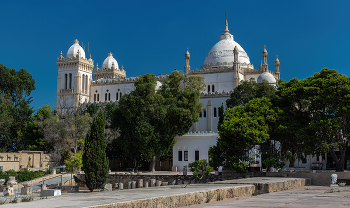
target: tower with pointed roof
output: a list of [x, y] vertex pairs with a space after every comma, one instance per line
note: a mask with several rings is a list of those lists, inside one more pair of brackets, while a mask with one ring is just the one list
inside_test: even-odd
[[92, 73], [94, 64], [90, 54], [88, 59], [85, 58], [85, 52], [83, 48], [79, 45], [79, 41], [75, 40], [73, 45], [69, 48], [65, 58], [63, 57], [61, 52], [56, 64], [58, 69], [57, 86], [57, 97], [56, 110], [73, 108], [77, 107], [80, 103], [89, 102], [90, 84], [92, 80]]

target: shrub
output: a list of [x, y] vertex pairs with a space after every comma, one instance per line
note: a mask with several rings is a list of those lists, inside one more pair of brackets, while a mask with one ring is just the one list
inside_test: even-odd
[[213, 170], [213, 168], [209, 166], [209, 165], [205, 159], [201, 159], [203, 160], [198, 160], [191, 163], [189, 163], [190, 171], [192, 171], [194, 176], [196, 176], [197, 178], [201, 178], [210, 175], [210, 171], [211, 173]]

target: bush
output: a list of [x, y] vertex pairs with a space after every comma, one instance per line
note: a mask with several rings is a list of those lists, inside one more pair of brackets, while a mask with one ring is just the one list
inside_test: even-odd
[[284, 167], [285, 163], [278, 160], [272, 159], [271, 160], [267, 159], [262, 162], [263, 164], [263, 165], [267, 166], [266, 167], [266, 171], [269, 172], [271, 172], [269, 171], [273, 168], [280, 168]]
[[201, 178], [210, 175], [210, 171], [211, 173], [213, 170], [213, 168], [209, 166], [209, 165], [205, 159], [201, 159], [203, 160], [198, 160], [191, 163], [189, 163], [190, 171], [192, 171], [194, 176], [195, 175], [197, 178]]
[[2, 171], [0, 171], [0, 178], [5, 179], [7, 183], [9, 176], [13, 176], [17, 178], [16, 179], [17, 183], [20, 183], [24, 181], [28, 181], [36, 178], [41, 177], [47, 174], [49, 174], [52, 172], [49, 170], [44, 171], [40, 171], [32, 172], [34, 171], [29, 171], [26, 169], [18, 171], [17, 172], [13, 170], [9, 170], [4, 172]]

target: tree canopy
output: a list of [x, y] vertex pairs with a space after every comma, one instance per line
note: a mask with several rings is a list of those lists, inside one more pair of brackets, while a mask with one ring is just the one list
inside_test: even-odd
[[[135, 83], [135, 90], [123, 96], [119, 102], [119, 105], [114, 109], [112, 121], [113, 126], [120, 131], [120, 137], [114, 142], [125, 157], [134, 161], [136, 169], [141, 160], [154, 161], [156, 157], [161, 157], [167, 154], [175, 143], [175, 137], [187, 133], [194, 122], [198, 121], [202, 106], [200, 102], [200, 95], [199, 90], [204, 89], [203, 78], [195, 76], [191, 76], [186, 79], [182, 72], [176, 70], [169, 75], [169, 79], [163, 81], [160, 89], [156, 90], [157, 78], [151, 74], [147, 74], [139, 78]], [[154, 170], [154, 163], [152, 163], [150, 170]]]
[[276, 87], [273, 86], [264, 81], [260, 83], [256, 83], [255, 80], [251, 79], [248, 81], [241, 81], [241, 82], [234, 90], [231, 94], [229, 99], [226, 100], [227, 109], [228, 108], [230, 108], [241, 105], [244, 105], [254, 98], [259, 98], [266, 97], [272, 99], [276, 97]]
[[107, 144], [104, 136], [105, 122], [106, 122], [101, 109], [100, 109], [98, 116], [94, 120], [92, 124], [90, 133], [86, 136], [85, 141], [84, 151], [82, 157], [82, 161], [85, 174], [85, 183], [91, 192], [95, 189], [99, 189], [103, 188], [103, 187], [106, 182], [109, 172], [109, 163], [108, 159], [106, 155], [106, 148]]
[[[212, 163], [216, 165], [226, 165], [238, 170], [245, 165], [241, 163], [248, 160], [246, 152], [251, 149], [253, 145], [260, 144], [260, 152], [268, 157], [262, 162], [267, 166], [280, 166], [279, 162], [284, 159], [288, 159], [292, 167], [296, 159], [303, 159], [307, 154], [316, 155], [330, 153], [336, 165], [336, 171], [343, 171], [346, 153], [349, 146], [348, 138], [350, 133], [349, 123], [350, 119], [350, 80], [347, 76], [340, 74], [335, 70], [323, 69], [320, 73], [316, 73], [312, 76], [302, 80], [292, 79], [288, 82], [280, 81], [277, 91], [267, 86], [257, 84], [251, 81], [242, 83], [226, 102], [231, 107], [226, 111], [224, 120], [219, 123], [219, 138], [216, 145], [210, 149], [213, 158]], [[272, 90], [258, 90], [260, 87]], [[338, 150], [340, 155], [335, 155]], [[265, 93], [257, 93], [259, 91]]]
[[250, 101], [244, 106], [239, 106], [227, 109], [225, 113], [225, 118], [222, 123], [218, 125], [219, 137], [216, 145], [210, 148], [210, 152], [217, 164], [222, 164], [240, 172], [243, 172], [248, 162], [251, 159], [248, 153], [255, 145], [259, 145], [270, 138], [271, 126], [275, 126], [280, 112], [279, 108], [274, 107], [268, 98], [262, 97], [264, 98], [255, 98]]
[[[0, 64], [0, 95], [2, 98], [1, 105], [6, 105], [6, 110], [12, 117], [11, 121], [11, 125], [2, 126], [7, 128], [1, 132], [0, 139], [0, 148], [7, 151], [10, 150], [20, 150], [21, 146], [18, 140], [17, 132], [24, 127], [26, 121], [30, 121], [32, 113], [34, 112], [32, 107], [29, 105], [32, 101], [32, 97], [30, 97], [31, 92], [35, 89], [35, 81], [31, 74], [24, 69], [17, 70], [8, 68], [2, 64]], [[11, 106], [8, 102], [7, 101], [11, 102]]]

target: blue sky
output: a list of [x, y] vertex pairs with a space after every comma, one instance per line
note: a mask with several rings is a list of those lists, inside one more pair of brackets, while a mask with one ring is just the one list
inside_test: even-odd
[[349, 76], [349, 69], [350, 27], [350, 1], [296, 1], [211, 1], [190, 1], [146, 1], [142, 0], [116, 1], [61, 1], [1, 1], [0, 6], [0, 62], [9, 68], [26, 69], [36, 80], [36, 90], [32, 93], [34, 109], [49, 103], [53, 108], [56, 102], [57, 58], [62, 50], [64, 57], [75, 39], [79, 40], [80, 45], [84, 44], [86, 53], [88, 57], [88, 42], [93, 61], [101, 66], [108, 53], [112, 52], [120, 67], [124, 66], [127, 76], [138, 76], [146, 73], [159, 74], [169, 73], [175, 69], [183, 70], [185, 62], [184, 55], [188, 46], [191, 55], [190, 64], [192, 70], [202, 67], [206, 55], [214, 44], [219, 41], [219, 37], [223, 32], [226, 11], [230, 33], [234, 35], [234, 40], [240, 44], [249, 55], [251, 63], [258, 69], [261, 59], [261, 53], [265, 44], [269, 54], [268, 59], [269, 68], [274, 72], [274, 61], [277, 53], [280, 63], [281, 79], [288, 80], [292, 78], [304, 79], [325, 67], [337, 70]]

